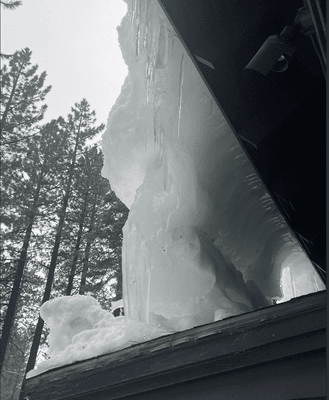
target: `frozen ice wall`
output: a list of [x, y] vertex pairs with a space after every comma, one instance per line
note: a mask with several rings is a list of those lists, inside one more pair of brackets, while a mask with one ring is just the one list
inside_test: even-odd
[[156, 0], [127, 0], [128, 12], [118, 29], [120, 46], [129, 72], [116, 103], [111, 110], [106, 131], [103, 137], [103, 149], [105, 156], [103, 175], [107, 177], [117, 195], [131, 211], [124, 229], [123, 258], [123, 274], [125, 315], [134, 320], [158, 324], [172, 330], [180, 330], [251, 310], [256, 307], [272, 304], [273, 299], [285, 299], [323, 289], [324, 285], [295, 239], [242, 149], [191, 60]]

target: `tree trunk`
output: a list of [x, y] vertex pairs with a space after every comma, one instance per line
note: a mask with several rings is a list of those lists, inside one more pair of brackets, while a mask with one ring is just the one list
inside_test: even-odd
[[89, 259], [90, 249], [92, 241], [91, 237], [94, 226], [96, 210], [96, 198], [93, 205], [92, 213], [88, 232], [88, 236], [83, 263], [83, 266], [81, 279], [80, 283], [79, 294], [82, 295], [85, 293], [86, 280], [89, 264]]
[[73, 288], [73, 280], [75, 275], [77, 262], [78, 258], [78, 252], [79, 252], [82, 235], [86, 213], [88, 202], [88, 196], [89, 190], [87, 189], [85, 193], [84, 203], [80, 218], [79, 227], [76, 244], [75, 251], [71, 266], [68, 283], [66, 290], [66, 296], [72, 295], [71, 294], [71, 292]]
[[[77, 134], [76, 141], [72, 161], [70, 168], [67, 185], [66, 184], [65, 194], [63, 199], [63, 203], [60, 214], [60, 219], [57, 228], [57, 232], [55, 237], [55, 241], [52, 253], [51, 261], [49, 269], [44, 295], [42, 300], [42, 304], [50, 299], [51, 287], [53, 282], [57, 259], [62, 235], [62, 231], [64, 224], [67, 206], [70, 195], [77, 152], [79, 140], [79, 136], [80, 126]], [[35, 365], [38, 350], [42, 333], [44, 322], [39, 315], [37, 325], [26, 369], [26, 373], [33, 369]]]
[[23, 69], [25, 65], [25, 63], [23, 60], [22, 63], [16, 78], [15, 79], [13, 83], [13, 87], [5, 109], [1, 120], [1, 134], [4, 135], [4, 133], [6, 126], [7, 117], [13, 98], [15, 94], [18, 81], [21, 75]]
[[1, 350], [0, 361], [0, 374], [1, 376], [2, 367], [4, 362], [6, 350], [8, 345], [10, 334], [16, 311], [20, 291], [21, 281], [23, 276], [24, 268], [26, 263], [27, 253], [29, 247], [33, 225], [38, 211], [38, 204], [41, 186], [47, 161], [47, 157], [45, 157], [40, 173], [37, 183], [37, 187], [34, 195], [32, 207], [30, 213], [29, 223], [26, 230], [22, 248], [15, 275], [15, 277], [10, 299], [3, 327], [0, 345]]

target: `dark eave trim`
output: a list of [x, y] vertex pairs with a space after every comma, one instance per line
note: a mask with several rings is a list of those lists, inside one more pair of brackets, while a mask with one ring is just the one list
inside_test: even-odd
[[28, 379], [25, 384], [25, 394], [30, 400], [81, 399], [121, 399], [129, 395], [139, 394], [193, 380], [235, 371], [298, 356], [309, 353], [324, 352], [326, 347], [326, 292], [324, 291], [298, 298], [291, 301], [266, 308], [163, 337], [112, 353], [51, 370], [38, 376]]

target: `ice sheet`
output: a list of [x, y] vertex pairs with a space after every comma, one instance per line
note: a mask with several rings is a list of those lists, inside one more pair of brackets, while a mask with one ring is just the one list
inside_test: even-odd
[[[103, 149], [105, 156], [104, 176], [108, 177], [115, 192], [130, 209], [129, 217], [124, 229], [123, 258], [123, 275], [125, 315], [137, 321], [158, 323], [176, 330], [180, 330], [273, 303], [273, 299], [287, 298], [290, 287], [294, 286], [294, 296], [324, 289], [323, 284], [288, 227], [242, 149], [191, 60], [156, 0], [128, 0], [128, 13], [119, 29], [119, 40], [129, 73], [120, 96], [110, 114], [107, 129], [103, 137]], [[288, 258], [290, 275], [282, 274], [283, 267], [287, 266]], [[303, 268], [299, 268], [301, 259]]]

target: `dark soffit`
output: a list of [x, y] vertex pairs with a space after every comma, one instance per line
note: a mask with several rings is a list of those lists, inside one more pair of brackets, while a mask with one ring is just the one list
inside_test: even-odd
[[[297, 10], [304, 5], [302, 1], [268, 0], [231, 1], [205, 0], [158, 0], [197, 67], [240, 142], [299, 241], [319, 271], [325, 270], [326, 230], [326, 85], [317, 56], [312, 45], [310, 38], [301, 34], [298, 38], [298, 47], [288, 70], [280, 74], [270, 72], [262, 82], [248, 81], [243, 77], [243, 70], [269, 35], [279, 34], [286, 25], [293, 25]], [[214, 68], [199, 61], [197, 57], [207, 60]]]

